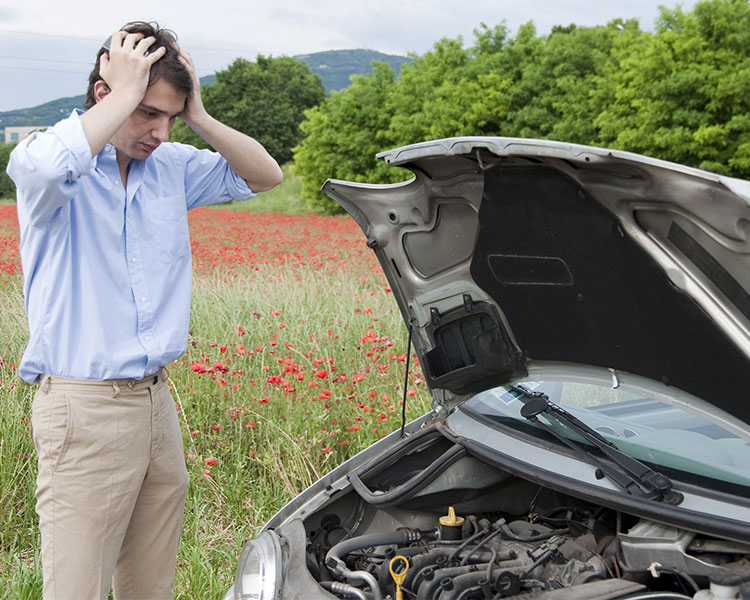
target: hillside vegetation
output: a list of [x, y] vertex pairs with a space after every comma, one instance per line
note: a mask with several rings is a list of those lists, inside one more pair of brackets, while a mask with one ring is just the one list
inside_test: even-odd
[[539, 36], [531, 22], [520, 27], [514, 36], [504, 25], [477, 28], [473, 45], [465, 48], [462, 39], [441, 39], [432, 50], [403, 66], [399, 78], [389, 66], [381, 63], [368, 75], [354, 76], [352, 86], [330, 95], [322, 104], [308, 111], [301, 127], [304, 137], [294, 154], [296, 172], [303, 178], [303, 194], [310, 206], [328, 213], [341, 209], [318, 190], [326, 178], [384, 183], [402, 180], [410, 173], [387, 167], [374, 158], [377, 152], [424, 140], [458, 136], [483, 135], [550, 139], [626, 150], [738, 177], [750, 178], [750, 28], [750, 4], [745, 0], [707, 0], [697, 3], [692, 12], [662, 7], [654, 32], [643, 32], [636, 21], [617, 20], [598, 27], [556, 27], [549, 35]]

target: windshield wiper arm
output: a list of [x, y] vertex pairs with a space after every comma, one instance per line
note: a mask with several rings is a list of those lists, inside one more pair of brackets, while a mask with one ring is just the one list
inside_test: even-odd
[[[619, 450], [615, 445], [592, 428], [558, 405], [550, 401], [546, 394], [530, 390], [522, 385], [513, 385], [512, 389], [530, 399], [521, 409], [521, 416], [540, 425], [586, 460], [597, 467], [600, 472], [631, 495], [662, 501], [671, 504], [678, 504], [684, 499], [681, 493], [672, 490], [672, 482], [664, 475], [655, 471], [643, 463]], [[600, 460], [593, 454], [559, 433], [546, 423], [538, 419], [537, 416], [544, 413], [574, 431], [596, 447], [621, 469], [618, 469]]]

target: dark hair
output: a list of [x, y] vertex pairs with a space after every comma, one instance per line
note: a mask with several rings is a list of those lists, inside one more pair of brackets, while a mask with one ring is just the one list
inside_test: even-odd
[[[132, 33], [141, 33], [146, 37], [155, 37], [156, 41], [149, 49], [150, 53], [161, 47], [166, 47], [166, 53], [151, 66], [149, 84], [150, 85], [161, 79], [165, 80], [189, 98], [192, 94], [193, 87], [191, 75], [183, 64], [178, 60], [179, 52], [176, 34], [170, 30], [161, 28], [157, 23], [137, 21], [125, 24], [120, 30]], [[101, 56], [109, 50], [102, 47], [97, 54], [95, 65], [89, 76], [89, 80], [84, 107], [88, 109], [95, 105], [94, 86], [98, 81], [103, 79], [100, 74], [100, 64]]]

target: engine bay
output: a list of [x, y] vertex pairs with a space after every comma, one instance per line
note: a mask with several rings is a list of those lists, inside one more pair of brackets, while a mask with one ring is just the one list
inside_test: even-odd
[[474, 456], [436, 430], [422, 432], [405, 441], [389, 455], [350, 474], [351, 488], [304, 520], [305, 558], [309, 574], [327, 594], [320, 597], [375, 599], [491, 600], [512, 597], [555, 599], [658, 598], [738, 599], [750, 597], [750, 543], [707, 536], [597, 505], [526, 480]]

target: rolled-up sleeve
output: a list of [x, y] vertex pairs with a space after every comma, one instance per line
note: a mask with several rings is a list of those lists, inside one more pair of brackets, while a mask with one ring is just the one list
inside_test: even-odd
[[45, 132], [33, 134], [15, 148], [10, 157], [7, 172], [16, 185], [19, 217], [32, 225], [43, 221], [56, 210], [68, 202], [75, 195], [80, 177], [91, 173], [94, 166], [94, 160], [78, 114], [75, 113]]
[[174, 149], [183, 155], [179, 162], [185, 166], [185, 190], [188, 209], [234, 200], [248, 200], [256, 195], [248, 186], [244, 179], [233, 171], [226, 160], [220, 154], [207, 150], [200, 150], [180, 144], [170, 144]]

